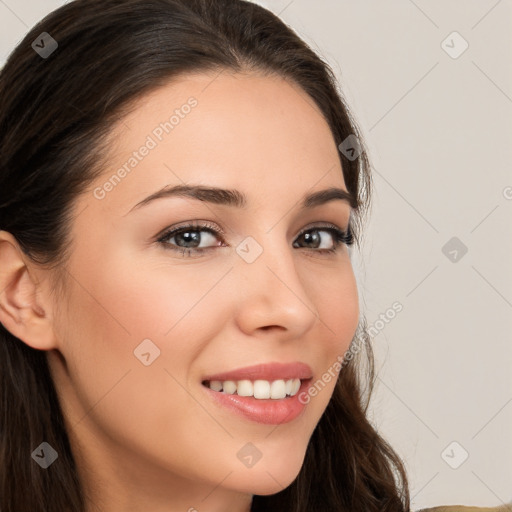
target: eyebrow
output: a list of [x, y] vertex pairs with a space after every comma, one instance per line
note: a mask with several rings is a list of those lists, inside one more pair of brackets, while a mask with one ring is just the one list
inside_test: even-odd
[[[215, 187], [209, 187], [201, 185], [178, 185], [174, 186], [166, 186], [137, 203], [128, 213], [147, 205], [152, 202], [158, 199], [172, 197], [188, 197], [202, 201], [220, 205], [224, 205], [239, 208], [245, 208], [247, 204], [247, 198], [242, 192], [232, 189], [226, 189]], [[357, 208], [358, 202], [351, 193], [343, 189], [334, 187], [325, 189], [305, 195], [302, 200], [301, 207], [302, 209], [315, 207], [334, 200], [340, 200], [346, 202], [353, 208]]]

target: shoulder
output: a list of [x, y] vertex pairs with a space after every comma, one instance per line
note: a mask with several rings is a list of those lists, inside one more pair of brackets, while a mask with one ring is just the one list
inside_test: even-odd
[[431, 508], [426, 508], [416, 511], [419, 512], [512, 512], [512, 503], [501, 506], [495, 507], [475, 507], [458, 505], [442, 506], [435, 507]]

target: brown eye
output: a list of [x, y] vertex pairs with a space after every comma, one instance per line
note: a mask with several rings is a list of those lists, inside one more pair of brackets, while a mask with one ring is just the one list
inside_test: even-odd
[[[197, 228], [193, 229], [189, 228], [180, 228], [180, 229], [167, 233], [161, 240], [167, 243], [171, 243], [183, 248], [205, 248], [217, 245], [219, 244], [212, 244], [209, 242], [215, 241], [217, 234], [209, 229], [201, 229]], [[174, 242], [170, 242], [171, 238], [176, 240]], [[199, 246], [203, 243], [203, 247]], [[210, 243], [210, 245], [204, 245]]]
[[[320, 226], [322, 227], [310, 228], [305, 230], [300, 233], [298, 237], [298, 241], [303, 241], [307, 248], [316, 249], [320, 252], [335, 252], [340, 244], [343, 243], [350, 246], [353, 242], [351, 231], [345, 232], [334, 226]], [[296, 242], [295, 242], [293, 247], [297, 247]]]
[[222, 239], [223, 232], [213, 224], [208, 223], [204, 224], [198, 223], [183, 225], [169, 229], [156, 240], [166, 249], [180, 252], [183, 255], [191, 256], [194, 253], [200, 254], [223, 244]]

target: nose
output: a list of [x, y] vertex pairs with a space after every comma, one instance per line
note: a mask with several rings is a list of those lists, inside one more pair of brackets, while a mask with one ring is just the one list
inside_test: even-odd
[[258, 257], [250, 263], [242, 257], [237, 261], [235, 271], [236, 287], [235, 300], [236, 320], [240, 329], [249, 335], [253, 335], [258, 331], [272, 331], [274, 336], [278, 335], [283, 338], [299, 338], [310, 329], [319, 318], [316, 306], [311, 300], [308, 291], [298, 270], [293, 253], [294, 249], [281, 239], [267, 237], [266, 243], [260, 245], [261, 250], [254, 241], [244, 247], [252, 251], [262, 251]]

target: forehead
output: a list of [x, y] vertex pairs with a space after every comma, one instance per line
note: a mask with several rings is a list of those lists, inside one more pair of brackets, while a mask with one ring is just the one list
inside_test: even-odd
[[345, 188], [338, 152], [331, 130], [314, 101], [297, 85], [277, 75], [245, 74], [224, 72], [184, 75], [142, 97], [133, 104], [130, 112], [112, 130], [108, 168], [95, 185], [103, 184], [116, 174], [120, 175], [107, 188], [109, 205], [136, 203], [144, 194], [154, 192], [158, 187], [191, 182], [242, 190], [251, 199], [251, 193], [279, 191], [276, 200], [286, 187], [286, 195], [302, 197], [307, 189], [334, 186]]

